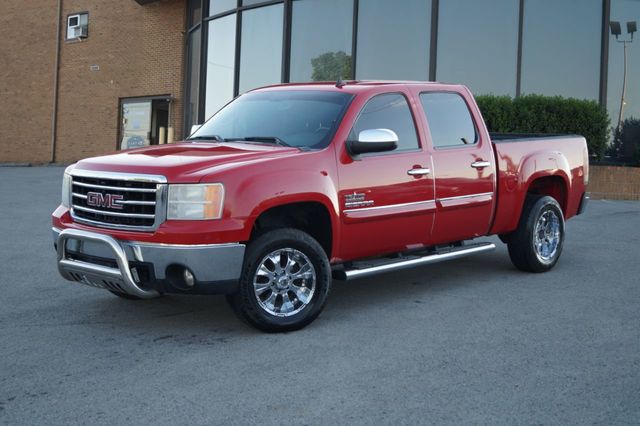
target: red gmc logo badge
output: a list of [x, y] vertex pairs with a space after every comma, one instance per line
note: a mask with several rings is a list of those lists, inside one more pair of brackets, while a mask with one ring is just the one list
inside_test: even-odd
[[86, 202], [88, 206], [107, 208], [114, 209], [123, 209], [123, 205], [121, 202], [123, 199], [123, 195], [111, 194], [104, 194], [96, 192], [88, 192], [86, 195]]

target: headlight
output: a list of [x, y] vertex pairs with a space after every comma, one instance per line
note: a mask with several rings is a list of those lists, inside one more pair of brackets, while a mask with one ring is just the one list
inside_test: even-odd
[[168, 196], [167, 219], [174, 220], [201, 220], [218, 219], [222, 216], [224, 196], [224, 189], [223, 185], [219, 183], [213, 184], [181, 184], [169, 185], [168, 192]]
[[63, 176], [62, 185], [61, 200], [61, 204], [65, 207], [69, 208], [71, 204], [71, 177], [70, 172], [74, 166], [72, 165], [66, 168]]

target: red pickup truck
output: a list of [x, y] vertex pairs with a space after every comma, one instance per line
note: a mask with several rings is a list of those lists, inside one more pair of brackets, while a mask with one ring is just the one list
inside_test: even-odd
[[126, 299], [145, 299], [168, 293], [191, 294], [224, 294], [239, 317], [264, 331], [283, 331], [303, 328], [319, 315], [329, 295], [332, 279], [351, 279], [460, 257], [495, 249], [492, 243], [467, 241], [496, 233], [507, 246], [513, 265], [524, 271], [543, 272], [552, 268], [561, 256], [565, 231], [564, 220], [582, 212], [587, 199], [588, 155], [584, 137], [574, 136], [489, 135], [471, 92], [465, 86], [434, 83], [341, 81], [337, 83], [289, 84], [262, 88], [241, 95], [219, 111], [183, 143], [147, 147], [79, 161], [64, 172], [61, 205], [53, 212], [53, 233], [59, 271], [66, 279], [107, 290]]

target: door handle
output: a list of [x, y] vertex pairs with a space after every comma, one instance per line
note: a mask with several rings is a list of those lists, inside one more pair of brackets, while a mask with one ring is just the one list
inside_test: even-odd
[[476, 161], [471, 164], [471, 167], [478, 169], [480, 169], [491, 166], [490, 165], [490, 162], [486, 161]]
[[407, 174], [413, 176], [415, 176], [426, 175], [430, 173], [430, 169], [428, 168], [415, 168], [407, 171]]

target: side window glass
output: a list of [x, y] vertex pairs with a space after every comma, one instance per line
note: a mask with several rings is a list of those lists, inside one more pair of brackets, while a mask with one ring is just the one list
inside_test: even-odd
[[412, 115], [406, 99], [403, 95], [396, 93], [390, 93], [376, 96], [369, 100], [362, 110], [349, 135], [349, 140], [356, 140], [360, 132], [365, 130], [385, 128], [394, 131], [398, 137], [398, 148], [390, 153], [401, 151], [414, 150], [419, 148], [418, 138]]
[[435, 92], [421, 93], [420, 98], [429, 128], [434, 147], [439, 148], [452, 147], [477, 144], [477, 134], [472, 117], [465, 101], [460, 95], [455, 93]]

